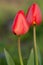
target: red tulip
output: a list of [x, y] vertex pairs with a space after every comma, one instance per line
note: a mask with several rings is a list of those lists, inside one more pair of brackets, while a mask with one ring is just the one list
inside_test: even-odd
[[17, 35], [22, 35], [27, 33], [29, 29], [29, 27], [26, 21], [26, 19], [23, 11], [21, 9], [16, 15], [12, 25], [12, 32]]
[[31, 6], [30, 7], [28, 10], [27, 14], [26, 15], [26, 19], [29, 25], [37, 24], [38, 26], [41, 22], [42, 18], [40, 9], [36, 3], [35, 3]]

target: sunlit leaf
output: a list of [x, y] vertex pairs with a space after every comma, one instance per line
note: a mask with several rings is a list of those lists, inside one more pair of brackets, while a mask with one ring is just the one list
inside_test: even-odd
[[27, 65], [34, 65], [34, 54], [33, 49], [32, 49], [28, 60]]
[[7, 62], [8, 65], [15, 65], [15, 64], [12, 58], [6, 49], [4, 49], [4, 51]]

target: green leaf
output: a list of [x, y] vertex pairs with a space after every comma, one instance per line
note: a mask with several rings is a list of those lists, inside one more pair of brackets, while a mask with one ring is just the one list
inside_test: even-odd
[[4, 51], [7, 62], [8, 65], [15, 65], [13, 59], [12, 58], [6, 49], [4, 49]]
[[32, 49], [28, 60], [27, 65], [34, 65], [34, 54], [33, 49]]
[[[27, 65], [34, 65], [34, 50], [32, 49], [28, 60]], [[39, 65], [42, 65], [42, 61], [40, 51], [38, 47], [37, 48], [37, 53], [38, 57]]]

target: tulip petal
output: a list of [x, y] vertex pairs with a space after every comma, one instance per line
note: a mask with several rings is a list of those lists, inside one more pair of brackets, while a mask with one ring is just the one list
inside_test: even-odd
[[27, 14], [26, 15], [26, 19], [28, 23], [28, 24], [33, 25], [34, 23], [38, 25], [41, 23], [42, 17], [40, 9], [36, 3], [34, 3], [28, 10]]
[[23, 11], [22, 10], [18, 12], [13, 22], [12, 27], [12, 31], [15, 35], [16, 32], [16, 35], [21, 35], [26, 34], [27, 31], [28, 33], [29, 28], [28, 24], [27, 24], [25, 16]]

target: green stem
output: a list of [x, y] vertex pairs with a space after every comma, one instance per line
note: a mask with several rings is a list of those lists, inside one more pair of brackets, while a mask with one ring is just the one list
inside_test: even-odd
[[21, 65], [23, 65], [22, 55], [21, 54], [20, 43], [20, 35], [18, 38], [18, 50], [20, 61]]
[[33, 30], [34, 42], [34, 56], [35, 64], [38, 65], [38, 56], [37, 51], [36, 40], [36, 25], [33, 26]]

